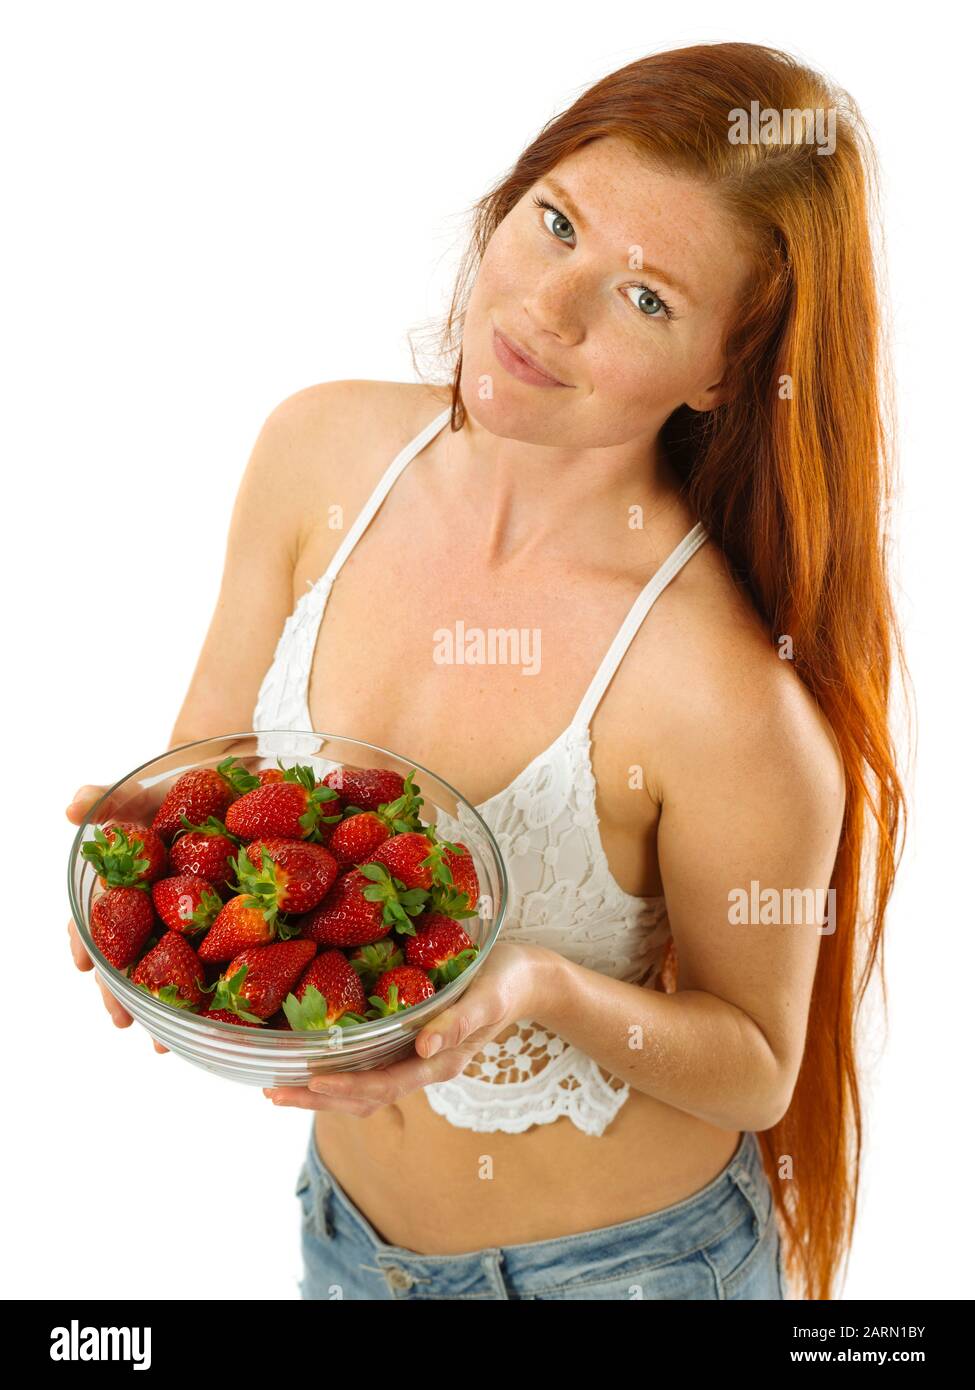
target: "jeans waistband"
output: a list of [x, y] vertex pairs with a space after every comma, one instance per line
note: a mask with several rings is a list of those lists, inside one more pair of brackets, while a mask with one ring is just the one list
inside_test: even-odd
[[495, 1269], [501, 1262], [512, 1276], [524, 1277], [545, 1271], [561, 1260], [583, 1261], [611, 1249], [622, 1258], [645, 1251], [649, 1241], [660, 1261], [679, 1258], [711, 1243], [741, 1219], [740, 1194], [750, 1203], [760, 1233], [772, 1216], [772, 1195], [755, 1133], [744, 1130], [735, 1153], [720, 1173], [701, 1189], [675, 1204], [627, 1221], [541, 1241], [493, 1247], [456, 1254], [424, 1254], [385, 1242], [327, 1169], [318, 1152], [312, 1125], [306, 1162], [325, 1196], [330, 1191], [359, 1225], [379, 1267], [393, 1265], [427, 1273], [450, 1270], [455, 1278], [466, 1268], [479, 1271], [487, 1259]]

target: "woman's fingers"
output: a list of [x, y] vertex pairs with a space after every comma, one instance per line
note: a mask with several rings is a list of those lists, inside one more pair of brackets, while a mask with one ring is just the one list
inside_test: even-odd
[[[96, 974], [96, 982], [102, 995], [104, 1005], [117, 1027], [124, 1028], [132, 1025], [133, 1017], [122, 1006], [100, 978]], [[72, 953], [76, 966], [83, 971], [90, 971], [94, 964], [84, 947], [74, 921], [70, 920], [68, 924], [68, 932]], [[152, 1039], [154, 1050], [160, 1054], [168, 1053], [169, 1049]]]
[[[133, 1022], [132, 1017], [118, 1002], [99, 977], [96, 974], [96, 982], [101, 992], [105, 1007], [118, 1027], [127, 1027]], [[90, 971], [94, 964], [84, 947], [73, 920], [68, 922], [68, 934], [74, 963], [80, 971]]]
[[67, 817], [73, 824], [80, 824], [91, 808], [100, 798], [108, 788], [91, 784], [86, 784], [78, 789], [65, 811]]
[[[123, 794], [118, 792], [102, 806], [98, 816], [101, 821], [116, 818], [149, 824], [164, 794], [158, 789], [134, 788]], [[80, 825], [88, 813], [108, 789], [105, 785], [85, 784], [77, 790], [65, 811], [66, 816], [73, 824]]]
[[380, 1107], [376, 1102], [353, 1100], [342, 1100], [313, 1093], [306, 1087], [282, 1087], [264, 1088], [264, 1094], [276, 1105], [312, 1110], [332, 1110], [364, 1118]]
[[104, 1006], [111, 1016], [113, 1021], [117, 1027], [124, 1028], [130, 1026], [133, 1021], [132, 1017], [118, 1002], [100, 978], [96, 974], [96, 980], [103, 998]]
[[70, 947], [75, 965], [80, 971], [90, 971], [93, 967], [93, 963], [81, 939], [73, 919], [68, 922], [68, 931]]

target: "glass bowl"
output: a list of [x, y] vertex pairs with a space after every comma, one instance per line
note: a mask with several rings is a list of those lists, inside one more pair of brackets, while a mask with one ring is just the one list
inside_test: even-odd
[[[270, 730], [222, 735], [173, 748], [135, 769], [107, 790], [80, 824], [69, 854], [68, 885], [71, 910], [81, 938], [101, 980], [122, 1006], [161, 1044], [188, 1061], [222, 1077], [255, 1086], [304, 1085], [314, 1075], [329, 1071], [368, 1070], [414, 1053], [415, 1034], [464, 992], [485, 960], [502, 928], [508, 893], [507, 875], [497, 842], [479, 813], [452, 787], [428, 769], [389, 750], [359, 740], [303, 730]], [[191, 1011], [167, 1005], [129, 981], [128, 973], [113, 966], [94, 943], [89, 926], [91, 905], [99, 885], [96, 870], [81, 853], [82, 844], [94, 838], [95, 828], [117, 818], [148, 825], [167, 791], [179, 776], [197, 767], [213, 768], [232, 755], [251, 772], [279, 765], [310, 764], [320, 779], [343, 764], [364, 768], [388, 768], [404, 777], [414, 769], [414, 784], [424, 799], [419, 816], [444, 839], [462, 840], [471, 852], [480, 885], [478, 915], [461, 921], [479, 952], [467, 968], [429, 1000], [408, 1010], [361, 1024], [318, 1031], [291, 1031], [247, 1027], [199, 1017]]]

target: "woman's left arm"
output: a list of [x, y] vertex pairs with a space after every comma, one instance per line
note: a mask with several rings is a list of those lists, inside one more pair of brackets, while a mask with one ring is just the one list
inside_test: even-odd
[[678, 960], [678, 989], [673, 995], [622, 983], [556, 957], [537, 1019], [636, 1089], [721, 1128], [761, 1130], [774, 1126], [788, 1109], [801, 1063], [820, 940], [828, 950], [837, 922], [829, 888], [842, 825], [845, 793], [843, 767], [830, 732], [790, 671], [740, 700], [723, 699], [709, 709], [707, 694], [692, 699], [667, 745], [675, 751], [662, 768], [657, 849]]

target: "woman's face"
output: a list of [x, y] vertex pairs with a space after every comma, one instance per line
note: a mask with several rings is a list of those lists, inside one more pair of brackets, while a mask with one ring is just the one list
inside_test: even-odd
[[[665, 420], [683, 402], [701, 411], [720, 403], [723, 336], [741, 302], [750, 272], [740, 238], [711, 191], [690, 177], [656, 170], [621, 140], [604, 137], [575, 152], [529, 189], [496, 229], [482, 259], [464, 323], [461, 389], [465, 406], [477, 422], [494, 434], [535, 444], [593, 448], [654, 439]], [[544, 385], [527, 379], [494, 335], [497, 329], [563, 385]]]

